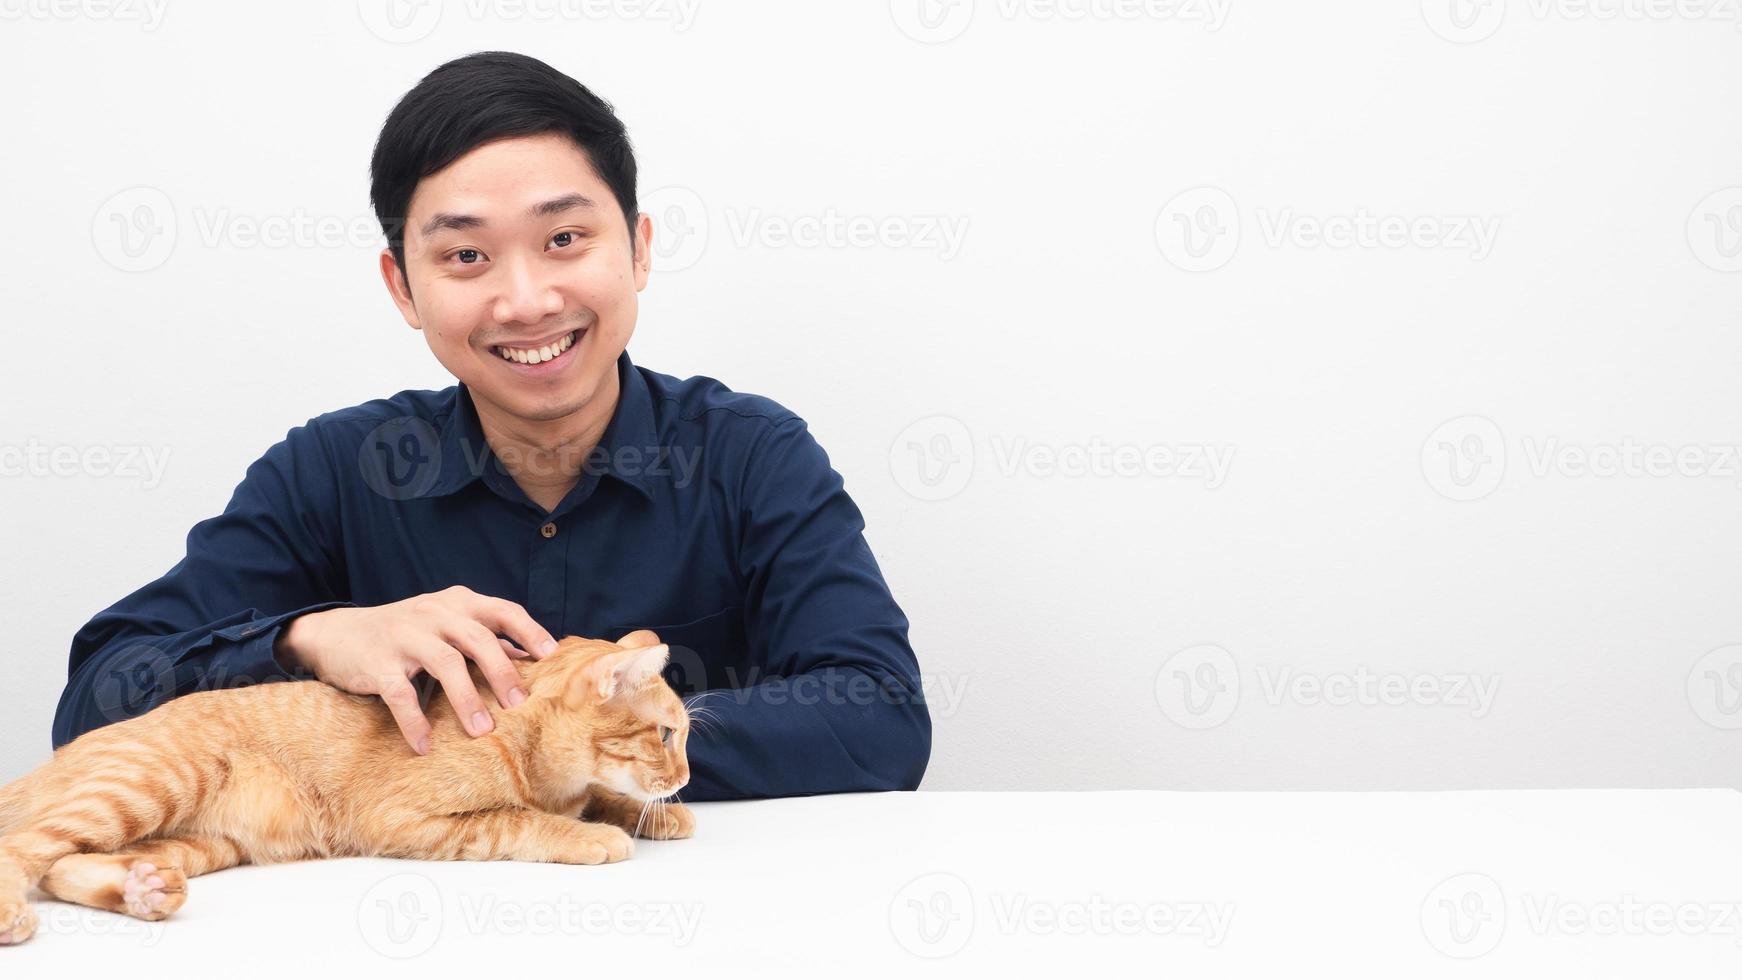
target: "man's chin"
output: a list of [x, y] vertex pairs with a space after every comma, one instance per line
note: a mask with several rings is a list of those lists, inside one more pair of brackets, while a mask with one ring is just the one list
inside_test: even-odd
[[480, 396], [502, 411], [520, 421], [534, 423], [558, 421], [572, 416], [587, 404], [596, 386], [589, 384], [570, 384], [559, 390], [537, 390], [539, 386], [529, 385], [501, 384], [494, 381], [486, 386], [467, 384], [476, 397]]

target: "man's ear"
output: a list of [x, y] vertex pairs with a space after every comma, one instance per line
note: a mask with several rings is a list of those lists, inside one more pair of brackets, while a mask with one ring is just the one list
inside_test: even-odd
[[379, 271], [393, 301], [400, 311], [407, 324], [414, 329], [421, 329], [419, 318], [410, 294], [408, 281], [394, 258], [391, 249], [383, 249], [378, 259]]
[[651, 252], [654, 227], [651, 216], [646, 213], [639, 213], [635, 222], [631, 245], [633, 250], [632, 259], [633, 273], [636, 292], [642, 291], [647, 284], [651, 270]]
[[635, 690], [645, 681], [663, 670], [669, 656], [669, 647], [663, 643], [654, 646], [618, 651], [600, 656], [577, 671], [565, 694], [565, 703], [572, 708], [588, 703], [603, 703], [623, 693]]

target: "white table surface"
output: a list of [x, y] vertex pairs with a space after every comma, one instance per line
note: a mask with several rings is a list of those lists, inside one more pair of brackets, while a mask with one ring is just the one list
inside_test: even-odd
[[553, 970], [556, 977], [647, 976], [1047, 976], [1086, 980], [1116, 969], [1148, 977], [1302, 976], [1742, 978], [1742, 794], [1727, 790], [1432, 793], [884, 793], [697, 805], [698, 835], [682, 842], [640, 841], [631, 861], [598, 867], [357, 859], [234, 869], [190, 881], [189, 902], [173, 920], [156, 924], [42, 900], [40, 934], [25, 946], [0, 950], [0, 977], [164, 976], [265, 978], [345, 975], [490, 978]]

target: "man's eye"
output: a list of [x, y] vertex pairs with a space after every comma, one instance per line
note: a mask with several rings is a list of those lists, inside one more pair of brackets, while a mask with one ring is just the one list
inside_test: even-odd
[[552, 236], [551, 242], [559, 248], [566, 247], [579, 237], [576, 232], [568, 231], [559, 232]]
[[460, 249], [450, 257], [455, 258], [460, 260], [462, 264], [476, 264], [477, 260], [482, 258], [482, 254], [477, 249]]

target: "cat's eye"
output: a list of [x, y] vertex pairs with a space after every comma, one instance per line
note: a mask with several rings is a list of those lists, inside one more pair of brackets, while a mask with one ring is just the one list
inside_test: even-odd
[[671, 736], [673, 733], [673, 729], [664, 726], [660, 726], [659, 731], [661, 744], [668, 744]]

